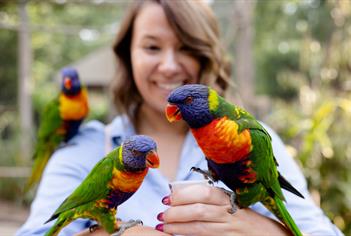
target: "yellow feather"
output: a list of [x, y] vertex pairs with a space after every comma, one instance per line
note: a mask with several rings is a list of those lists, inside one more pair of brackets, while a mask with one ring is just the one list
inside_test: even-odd
[[209, 103], [209, 107], [210, 111], [212, 111], [216, 110], [219, 104], [218, 97], [218, 96], [215, 90], [211, 89], [209, 89], [209, 98], [208, 96]]

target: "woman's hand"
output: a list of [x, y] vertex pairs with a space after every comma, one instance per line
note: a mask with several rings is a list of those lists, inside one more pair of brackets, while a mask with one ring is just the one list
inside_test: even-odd
[[217, 235], [289, 235], [289, 233], [282, 224], [259, 214], [249, 209], [238, 209], [236, 213], [231, 214], [227, 211], [231, 208], [229, 196], [219, 189], [211, 186], [197, 184], [188, 186], [174, 190], [171, 195], [163, 199], [163, 203], [171, 207], [158, 215], [158, 219], [164, 222], [155, 227], [159, 230], [171, 234], [190, 235], [203, 236], [208, 235], [210, 236]]
[[[170, 236], [170, 235], [156, 230], [150, 227], [144, 226], [140, 226], [138, 225], [127, 229], [122, 235], [123, 236], [132, 236], [130, 235], [137, 236]], [[87, 229], [77, 234], [74, 235], [77, 236], [107, 236], [111, 235], [109, 234], [101, 227], [100, 227], [93, 232], [90, 232], [89, 229]]]

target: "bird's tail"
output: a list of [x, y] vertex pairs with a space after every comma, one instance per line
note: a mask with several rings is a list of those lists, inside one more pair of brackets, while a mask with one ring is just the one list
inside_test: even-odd
[[64, 227], [72, 221], [69, 221], [69, 220], [59, 217], [55, 223], [45, 234], [45, 236], [54, 236], [58, 235], [58, 234], [61, 230]]
[[24, 194], [28, 193], [29, 190], [37, 184], [40, 180], [45, 167], [49, 159], [51, 154], [51, 150], [45, 149], [47, 150], [42, 150], [35, 154], [35, 156], [31, 174], [27, 181], [25, 186], [24, 189]]
[[268, 197], [264, 203], [265, 206], [274, 213], [274, 215], [278, 217], [281, 222], [289, 229], [294, 236], [303, 236], [303, 235], [299, 229], [291, 216], [285, 206], [282, 200], [277, 196], [275, 196], [274, 199], [270, 197]]

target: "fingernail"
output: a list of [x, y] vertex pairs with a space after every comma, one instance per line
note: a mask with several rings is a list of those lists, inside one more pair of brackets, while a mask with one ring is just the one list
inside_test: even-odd
[[164, 223], [163, 225], [162, 223], [157, 225], [156, 225], [155, 229], [159, 231], [163, 232]]
[[162, 199], [162, 203], [165, 205], [170, 205], [170, 196], [166, 196]]
[[164, 213], [162, 212], [157, 215], [157, 219], [160, 221], [164, 221]]

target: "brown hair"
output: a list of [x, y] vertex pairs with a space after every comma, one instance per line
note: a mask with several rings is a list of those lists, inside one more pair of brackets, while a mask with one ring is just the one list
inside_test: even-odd
[[134, 0], [130, 8], [120, 26], [120, 29], [113, 47], [118, 63], [118, 70], [117, 77], [113, 82], [112, 88], [114, 97], [114, 103], [119, 111], [127, 114], [130, 119], [134, 122], [137, 109], [142, 102], [142, 98], [135, 84], [132, 73], [131, 58], [130, 52], [133, 27], [134, 21], [138, 13], [146, 2], [153, 2], [158, 4], [162, 7], [171, 26], [180, 40], [191, 52], [194, 57], [198, 58], [201, 66], [200, 70], [201, 72], [199, 83], [208, 85], [216, 89], [223, 97], [230, 83], [230, 65], [224, 54], [219, 38], [219, 32], [218, 23], [212, 11], [208, 5], [201, 0], [183, 0], [179, 1], [169, 0]]

